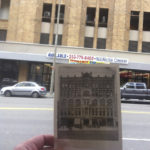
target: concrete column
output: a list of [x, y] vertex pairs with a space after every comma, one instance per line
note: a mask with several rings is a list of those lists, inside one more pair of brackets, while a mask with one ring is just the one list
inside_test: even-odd
[[78, 46], [80, 47], [84, 47], [84, 42], [85, 34], [85, 30], [86, 24], [85, 26], [86, 18], [86, 14], [87, 4], [87, 0], [82, 0], [81, 15], [80, 13], [81, 17], [80, 27], [79, 36], [79, 42]]
[[70, 0], [66, 0], [65, 5], [65, 10], [64, 23], [63, 32], [62, 45], [67, 45], [68, 33], [68, 27], [69, 21], [68, 17], [69, 19], [70, 9]]
[[12, 12], [10, 13], [9, 14], [9, 20], [8, 24], [7, 37], [7, 41], [16, 41], [17, 34], [17, 30], [18, 18], [20, 3], [20, 0], [11, 0], [9, 12]]
[[63, 38], [63, 45], [65, 42], [65, 45], [72, 46], [79, 46], [80, 42], [79, 41], [80, 37], [81, 25], [80, 27], [81, 23], [81, 22], [83, 18], [81, 18], [82, 10], [82, 0], [78, 1], [78, 3], [74, 0], [67, 0], [68, 4], [67, 6], [68, 8], [66, 10], [65, 15], [66, 13], [65, 19], [67, 19], [67, 23], [65, 20], [64, 31], [63, 29], [63, 34], [65, 38], [64, 40]]
[[19, 66], [19, 71], [18, 82], [25, 81], [27, 81], [28, 75], [28, 71], [29, 67], [28, 63], [22, 62], [21, 62]]
[[96, 9], [95, 23], [94, 34], [93, 48], [97, 48], [97, 41], [98, 33], [98, 29], [99, 15], [99, 0], [97, 0]]
[[[108, 29], [108, 37], [107, 44], [106, 48], [108, 49], [119, 50], [125, 50], [126, 45], [128, 41], [127, 41], [125, 37], [126, 37], [126, 31], [127, 33], [126, 26], [126, 14], [127, 4], [127, 0], [116, 0], [109, 3], [113, 5], [110, 6], [110, 9], [108, 23], [109, 28]], [[114, 5], [113, 3], [114, 1]]]
[[53, 42], [54, 26], [55, 24], [55, 18], [56, 4], [56, 0], [53, 0], [52, 5], [52, 10], [51, 21], [50, 32], [49, 39], [49, 43], [52, 44]]
[[115, 5], [114, 7], [115, 1], [116, 0], [111, 0], [109, 4], [109, 8], [108, 19], [107, 34], [106, 49], [112, 49], [112, 41], [113, 31], [113, 27], [114, 13], [114, 9]]
[[144, 16], [143, 9], [143, 1], [142, 0], [140, 1], [141, 5], [139, 6], [141, 6], [140, 10], [139, 19], [139, 28], [138, 41], [138, 52], [142, 52], [142, 48], [143, 34], [143, 21], [144, 17], [143, 14]]
[[131, 4], [130, 6], [131, 1], [129, 0], [127, 0], [126, 3], [126, 16], [125, 21], [126, 19], [125, 28], [125, 35], [124, 48], [123, 50], [128, 51], [129, 44], [129, 40], [130, 28], [130, 23], [131, 9]]

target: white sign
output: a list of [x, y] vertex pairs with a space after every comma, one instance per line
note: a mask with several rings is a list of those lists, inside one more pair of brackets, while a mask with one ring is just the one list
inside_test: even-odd
[[[121, 64], [128, 64], [128, 59], [124, 58], [111, 57], [101, 56], [94, 56], [86, 55], [74, 54], [58, 53], [56, 54], [56, 58], [61, 59], [67, 59], [76, 60], [87, 61], [102, 62], [110, 63]], [[47, 57], [49, 58], [53, 58], [54, 57], [54, 53], [47, 53]]]

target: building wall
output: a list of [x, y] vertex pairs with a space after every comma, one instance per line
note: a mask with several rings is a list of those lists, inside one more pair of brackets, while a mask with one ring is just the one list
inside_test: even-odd
[[6, 20], [0, 20], [0, 29], [5, 30], [9, 29], [8, 28], [8, 21]]
[[27, 42], [34, 43], [38, 43], [40, 38], [41, 19], [42, 13], [42, 0], [31, 0], [30, 2], [26, 0], [22, 1], [18, 0], [11, 0], [10, 10], [9, 17], [9, 21], [7, 39], [9, 41]]
[[29, 67], [27, 62], [21, 62], [19, 66], [19, 71], [18, 82], [25, 81], [27, 80], [28, 74], [28, 69]]
[[[138, 42], [138, 46], [137, 51], [140, 52], [142, 51], [142, 41], [150, 42], [149, 36], [149, 32], [143, 32], [143, 16], [144, 12], [150, 12], [150, 0], [110, 0], [112, 1], [106, 0], [77, 0], [79, 1], [71, 0], [61, 0], [61, 4], [65, 5], [65, 9], [64, 24], [59, 27], [59, 31], [62, 35], [62, 45], [67, 46], [84, 47], [84, 38], [87, 33], [93, 36], [93, 48], [97, 48], [97, 42], [99, 37], [103, 37], [105, 34], [106, 42], [106, 49], [121, 50], [128, 51], [129, 44], [129, 40], [133, 40]], [[10, 41], [24, 42], [35, 43], [40, 43], [40, 35], [42, 31], [43, 33], [43, 28], [49, 32], [49, 44], [53, 44], [53, 36], [56, 32], [55, 15], [55, 7], [57, 3], [58, 5], [59, 0], [32, 0], [29, 2], [26, 0], [22, 1], [18, 0], [10, 0], [10, 7], [8, 13], [8, 7], [3, 6], [0, 10], [1, 14], [0, 19], [0, 29], [7, 29], [7, 40]], [[52, 10], [51, 23], [46, 27], [42, 25], [42, 18], [43, 4], [45, 3], [52, 4]], [[108, 25], [106, 29], [99, 31], [98, 23], [99, 15], [99, 8], [106, 8], [109, 10], [108, 17]], [[92, 27], [92, 30], [88, 29], [87, 31], [86, 20], [86, 13], [87, 7], [91, 7], [96, 8], [95, 23], [94, 27]], [[139, 28], [134, 33], [130, 28], [130, 19], [131, 11], [139, 11]], [[9, 13], [9, 19], [3, 20], [3, 16], [8, 16]]]

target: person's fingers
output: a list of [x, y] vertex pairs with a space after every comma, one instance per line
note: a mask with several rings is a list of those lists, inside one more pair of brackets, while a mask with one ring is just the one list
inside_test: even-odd
[[45, 145], [49, 146], [54, 147], [54, 136], [50, 135], [43, 135], [44, 137], [44, 145]]
[[40, 149], [44, 146], [48, 146], [53, 147], [54, 145], [54, 137], [50, 135], [39, 135], [41, 136], [34, 137], [27, 142], [30, 143], [34, 143], [35, 146], [39, 149]]
[[50, 135], [39, 135], [41, 136], [37, 136], [32, 138], [20, 145], [15, 148], [15, 150], [42, 150], [45, 145], [48, 150], [49, 147], [49, 149], [54, 146], [54, 137]]

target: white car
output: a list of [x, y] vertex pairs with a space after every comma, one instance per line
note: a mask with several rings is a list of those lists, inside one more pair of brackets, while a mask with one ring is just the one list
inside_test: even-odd
[[34, 82], [24, 81], [25, 82], [20, 82], [12, 86], [4, 87], [1, 89], [0, 93], [1, 95], [5, 95], [6, 97], [15, 96], [33, 96], [31, 97], [36, 98], [41, 96], [45, 96], [47, 93], [46, 88], [42, 86], [41, 86]]

